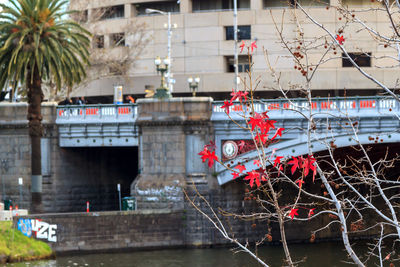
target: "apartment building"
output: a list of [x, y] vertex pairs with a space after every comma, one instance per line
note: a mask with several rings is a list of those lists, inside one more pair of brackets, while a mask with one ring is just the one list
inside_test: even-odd
[[[140, 38], [148, 38], [143, 48], [131, 61], [127, 70], [117, 73], [113, 67], [103, 63], [93, 64], [92, 69], [99, 76], [83, 84], [73, 93], [78, 96], [113, 96], [114, 85], [119, 84], [124, 87], [124, 94], [143, 95], [146, 88], [157, 88], [160, 84], [160, 76], [156, 70], [154, 59], [158, 56], [162, 58], [167, 57], [167, 16], [157, 13], [145, 13], [148, 8], [171, 12], [172, 32], [172, 70], [174, 83], [173, 94], [177, 96], [191, 95], [187, 80], [190, 77], [201, 77], [197, 95], [209, 95], [219, 99], [226, 97], [234, 86], [235, 77], [234, 68], [233, 13], [233, 0], [183, 0], [179, 1], [131, 0], [71, 0], [70, 8], [78, 11], [87, 28], [93, 32], [93, 57], [112, 59], [126, 58], [130, 53], [137, 53], [135, 44], [138, 33], [135, 28], [138, 24], [144, 31]], [[258, 90], [263, 97], [276, 97], [280, 94], [274, 91], [277, 87], [266, 60], [264, 51], [268, 51], [268, 60], [280, 78], [281, 85], [286, 89], [291, 89], [293, 97], [300, 96], [299, 90], [304, 83], [304, 78], [299, 71], [294, 68], [296, 64], [281, 41], [277, 29], [283, 29], [282, 35], [290, 42], [300, 35], [295, 18], [300, 21], [301, 29], [305, 42], [310, 42], [326, 33], [310, 22], [290, 1], [280, 0], [238, 0], [238, 13], [239, 39], [244, 40], [247, 45], [256, 40], [257, 48], [252, 55], [253, 67], [253, 77], [260, 77], [260, 82]], [[317, 96], [342, 95], [346, 89], [348, 95], [375, 95], [378, 91], [376, 85], [361, 75], [348, 61], [341, 58], [341, 51], [329, 51], [328, 59], [321, 65], [310, 86]], [[391, 53], [395, 56], [396, 52], [373, 40], [368, 32], [355, 23], [350, 23], [343, 34], [348, 52], [352, 53], [364, 69], [390, 87], [395, 86], [398, 70], [389, 66], [398, 65], [395, 61], [384, 57]], [[301, 4], [305, 7], [311, 16], [335, 33], [347, 22], [334, 8], [327, 8], [327, 4], [338, 5], [338, 0], [301, 0]], [[390, 25], [383, 13], [359, 13], [355, 12], [356, 16], [384, 33], [390, 33]], [[342, 0], [344, 4], [356, 10], [361, 7], [381, 4], [370, 0]], [[307, 60], [315, 65], [326, 50], [323, 45], [307, 53]], [[245, 53], [239, 55], [239, 71], [243, 78], [249, 67], [248, 58]], [[98, 18], [99, 10], [105, 10]]]

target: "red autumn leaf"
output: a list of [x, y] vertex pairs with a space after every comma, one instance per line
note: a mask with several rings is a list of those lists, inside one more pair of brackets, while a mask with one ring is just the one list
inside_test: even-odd
[[268, 177], [268, 175], [265, 171], [265, 170], [261, 172], [260, 171], [261, 181], [267, 181]]
[[246, 167], [243, 165], [238, 165], [234, 167], [234, 168], [239, 170], [239, 173], [241, 173], [246, 170]]
[[294, 165], [291, 168], [291, 173], [294, 174], [294, 172], [295, 172], [298, 167], [299, 169], [299, 163], [298, 159], [292, 156], [292, 160], [287, 163], [290, 165]]
[[260, 126], [262, 132], [265, 133], [269, 132], [270, 128], [275, 129], [274, 123], [275, 125], [276, 121], [274, 120], [265, 120], [267, 121], [262, 121], [262, 122]]
[[231, 173], [233, 177], [232, 178], [233, 180], [239, 177], [239, 173], [235, 172], [233, 172]]
[[217, 156], [215, 155], [215, 151], [210, 152], [207, 148], [204, 148], [204, 150], [198, 153], [201, 157], [203, 164], [207, 159], [208, 161], [208, 165], [210, 169], [214, 164], [214, 160], [218, 160]]
[[281, 163], [281, 159], [283, 159], [283, 156], [277, 156], [274, 161], [274, 167], [275, 167], [279, 164]]
[[257, 133], [255, 139], [258, 144], [261, 141], [264, 145], [268, 139], [268, 136], [270, 135], [263, 133], [261, 134]]
[[270, 117], [267, 115], [268, 111], [264, 111], [266, 112], [261, 113], [262, 118], [267, 119]]
[[343, 43], [345, 40], [342, 34], [341, 36], [337, 35], [336, 35], [336, 40], [340, 43], [338, 44], [343, 45]]
[[300, 169], [304, 168], [304, 160], [302, 156], [299, 156], [298, 159], [298, 164]]
[[308, 168], [313, 171], [313, 181], [314, 183], [316, 173], [317, 171], [316, 163], [316, 159], [311, 155], [308, 155]]
[[278, 136], [278, 135], [282, 137], [282, 131], [286, 130], [284, 129], [286, 128], [278, 128], [276, 132], [272, 138], [270, 139], [273, 140]]
[[233, 91], [235, 90], [233, 88], [232, 91], [230, 95], [232, 96], [232, 97], [230, 101], [231, 102], [232, 102], [237, 99], [238, 95], [237, 96], [237, 92]]
[[241, 49], [240, 53], [242, 53], [245, 46], [245, 43], [242, 39], [242, 42], [240, 46], [239, 46]]
[[229, 107], [233, 105], [233, 103], [229, 101], [226, 101], [225, 99], [224, 104], [225, 105], [221, 106], [221, 108], [226, 110], [225, 111], [228, 115], [229, 113]]
[[250, 116], [249, 124], [251, 125], [252, 129], [253, 132], [256, 126], [260, 127], [259, 126], [261, 125], [262, 121], [262, 119], [261, 118], [251, 117]]
[[206, 156], [209, 152], [209, 151], [205, 146], [203, 150], [204, 151], [199, 152], [198, 155], [200, 155], [203, 163], [206, 161], [207, 156]]
[[303, 179], [297, 179], [299, 180], [295, 181], [296, 184], [297, 182], [300, 189], [302, 188], [302, 184], [304, 184], [305, 183]]
[[298, 216], [298, 212], [297, 214], [298, 209], [291, 209], [290, 213], [289, 214], [289, 215], [292, 219], [293, 221], [294, 217], [294, 216]]
[[255, 42], [252, 42], [250, 47], [251, 49], [252, 54], [255, 47], [256, 48], [257, 48], [256, 41], [254, 41]]
[[213, 168], [212, 167], [214, 164], [214, 160], [218, 160], [218, 158], [215, 154], [215, 151], [213, 151], [210, 153], [209, 154], [207, 158], [209, 160], [208, 163], [209, 168]]
[[253, 165], [257, 165], [259, 167], [261, 164], [259, 160], [254, 160], [253, 163]]
[[240, 101], [241, 102], [242, 102], [242, 98], [244, 98], [246, 102], [247, 100], [248, 91], [242, 92], [244, 91], [239, 91], [238, 94], [239, 94], [238, 97]]
[[247, 102], [247, 98], [248, 92], [247, 91], [243, 92], [244, 91], [240, 91], [234, 92], [233, 89], [230, 95], [232, 96], [232, 97], [230, 101], [231, 103], [235, 100], [237, 99], [242, 103], [244, 97], [245, 102], [246, 100]]
[[250, 184], [249, 182], [251, 188], [253, 187], [254, 183], [255, 182], [258, 188], [261, 184], [260, 179], [259, 180], [260, 173], [257, 172], [253, 170], [253, 171], [247, 173], [247, 176], [243, 179], [246, 180], [250, 180]]
[[314, 213], [315, 208], [313, 208], [309, 210], [308, 217], [310, 217], [315, 214]]
[[302, 158], [302, 163], [300, 166], [304, 171], [304, 176], [306, 176], [308, 175], [310, 170], [313, 172], [313, 181], [314, 183], [316, 172], [316, 164], [315, 166], [316, 161], [314, 157], [312, 155], [308, 155], [308, 157], [303, 159]]

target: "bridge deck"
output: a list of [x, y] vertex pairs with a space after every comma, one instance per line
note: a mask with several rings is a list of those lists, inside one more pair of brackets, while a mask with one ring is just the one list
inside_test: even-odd
[[137, 106], [132, 104], [125, 104], [123, 105], [83, 105], [61, 106], [57, 107], [57, 116], [56, 123], [59, 128], [60, 147], [88, 147], [111, 146], [138, 146], [138, 132], [135, 123], [137, 116]]

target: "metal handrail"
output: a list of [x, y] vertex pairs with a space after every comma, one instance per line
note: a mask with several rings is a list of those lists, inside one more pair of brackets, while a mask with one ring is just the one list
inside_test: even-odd
[[[360, 109], [365, 110], [399, 109], [400, 107], [396, 100], [390, 97], [378, 96], [366, 96], [364, 97], [359, 96], [355, 97], [317, 97], [312, 99], [311, 104], [312, 109], [316, 111], [341, 110], [355, 110], [360, 111]], [[297, 110], [308, 109], [310, 103], [305, 98], [299, 98], [289, 99], [281, 98], [279, 99], [268, 99], [254, 100], [256, 112], [273, 111]], [[225, 112], [226, 111], [220, 107], [223, 105], [223, 101], [214, 101], [213, 106], [213, 113]], [[242, 111], [241, 105], [239, 101], [235, 101], [233, 106], [231, 106], [230, 111], [235, 112]]]
[[61, 105], [57, 107], [57, 118], [56, 122], [59, 123], [66, 121], [76, 120], [77, 121], [100, 121], [109, 120], [113, 121], [117, 120], [130, 121], [136, 120], [137, 114], [137, 104], [92, 104], [90, 105]]

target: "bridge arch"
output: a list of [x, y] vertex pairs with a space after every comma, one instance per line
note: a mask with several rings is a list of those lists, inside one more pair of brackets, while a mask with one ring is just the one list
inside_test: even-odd
[[[327, 150], [327, 146], [332, 140], [337, 148], [342, 148], [357, 145], [358, 143], [365, 145], [376, 144], [376, 137], [378, 137], [378, 143], [400, 143], [400, 133], [396, 132], [387, 132], [385, 133], [372, 134], [370, 133], [357, 134], [358, 142], [355, 138], [355, 135], [346, 134], [333, 136], [334, 137], [314, 139], [314, 140], [310, 142], [311, 149], [313, 153], [321, 152]], [[275, 156], [283, 156], [286, 158], [293, 156], [295, 157], [307, 154], [309, 153], [307, 142], [304, 137], [300, 139], [284, 140], [274, 144], [264, 150], [266, 157], [270, 157], [272, 162]], [[238, 165], [239, 162], [246, 167], [246, 171], [251, 171], [260, 168], [253, 164], [254, 160], [258, 159], [258, 152], [255, 150], [242, 154], [231, 161], [231, 167], [233, 168]], [[220, 185], [228, 183], [232, 180], [231, 172], [220, 165], [217, 169], [217, 178]], [[271, 156], [275, 149], [275, 154], [271, 158]]]

